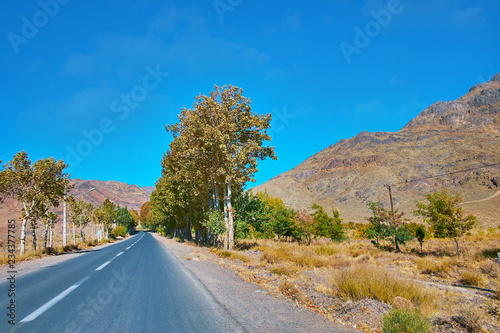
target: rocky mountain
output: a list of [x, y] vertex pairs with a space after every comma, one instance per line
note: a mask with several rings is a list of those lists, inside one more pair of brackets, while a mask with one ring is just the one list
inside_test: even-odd
[[437, 102], [430, 106], [398, 132], [361, 132], [353, 138], [342, 140], [312, 156], [296, 167], [254, 188], [254, 192], [267, 190], [269, 194], [281, 197], [288, 205], [296, 209], [309, 209], [314, 202], [329, 208], [337, 207], [345, 221], [364, 222], [369, 213], [367, 203], [379, 202], [386, 207], [390, 206], [388, 191], [384, 184], [391, 185], [395, 208], [404, 211], [411, 217], [415, 200], [425, 200], [425, 194], [445, 188], [464, 197], [464, 210], [478, 216], [481, 223], [486, 226], [497, 226], [500, 221], [500, 72], [488, 82], [473, 86], [467, 94], [454, 101]]

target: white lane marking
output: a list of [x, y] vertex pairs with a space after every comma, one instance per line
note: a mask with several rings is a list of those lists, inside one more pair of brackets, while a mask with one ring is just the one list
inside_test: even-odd
[[[33, 321], [35, 319], [61, 300], [91, 277], [87, 276], [74, 285], [73, 285], [61, 293], [45, 304], [39, 308], [19, 322], [21, 323]], [[106, 266], [115, 258], [124, 253], [120, 251], [114, 258], [98, 267], [95, 271], [100, 271]], [[143, 234], [137, 241], [127, 248], [128, 249], [137, 243], [145, 235]]]
[[61, 293], [45, 304], [32, 313], [22, 320], [20, 321], [21, 323], [33, 321], [35, 319], [61, 300], [78, 287], [91, 277], [87, 276], [76, 284], [70, 287]]
[[109, 264], [111, 261], [112, 260], [108, 261], [103, 264], [96, 269], [95, 270], [95, 271], [99, 271]]
[[131, 248], [132, 247], [130, 246], [125, 249], [127, 250]]

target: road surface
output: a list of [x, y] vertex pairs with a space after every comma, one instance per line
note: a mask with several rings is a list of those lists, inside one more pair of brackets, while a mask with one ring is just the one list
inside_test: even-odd
[[[196, 278], [188, 271], [149, 234], [141, 232], [125, 241], [87, 253], [83, 255], [23, 276], [16, 277], [15, 283], [16, 297], [7, 297], [10, 286], [9, 280], [0, 284], [3, 313], [0, 325], [0, 332], [244, 332], [245, 330]], [[16, 326], [9, 324], [8, 306], [11, 299], [15, 300]]]

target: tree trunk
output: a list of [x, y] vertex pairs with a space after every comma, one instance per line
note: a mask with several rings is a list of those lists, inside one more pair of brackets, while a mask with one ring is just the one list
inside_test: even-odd
[[214, 184], [213, 201], [213, 205], [215, 210], [219, 210], [220, 208], [219, 204], [219, 200], [218, 189], [216, 185]]
[[49, 234], [49, 243], [50, 248], [53, 248], [53, 231], [52, 222], [51, 222]]
[[396, 236], [394, 238], [396, 250], [396, 252], [401, 252], [399, 246]]
[[81, 222], [81, 215], [80, 217], [79, 225], [80, 231], [80, 235], [82, 243], [83, 242], [85, 241], [84, 235]]
[[224, 240], [224, 250], [228, 250], [229, 248], [229, 222], [228, 215], [229, 217], [228, 210], [227, 190], [228, 189], [224, 188], [224, 221], [226, 229]]
[[454, 239], [456, 250], [456, 255], [459, 256], [460, 256], [459, 245], [458, 240], [455, 236], [453, 239]]
[[21, 228], [20, 245], [20, 253], [21, 255], [24, 254], [25, 250], [26, 229], [27, 218], [24, 218], [22, 224]]
[[76, 238], [75, 225], [74, 220], [72, 224], [73, 238], [73, 244], [76, 245]]
[[37, 248], [36, 230], [36, 229], [36, 221], [32, 223], [33, 235], [33, 251], [36, 252]]
[[44, 246], [45, 250], [47, 248], [48, 240], [48, 229], [49, 225], [47, 224], [49, 223], [48, 221], [46, 225], [45, 223], [44, 239]]
[[231, 190], [231, 182], [229, 179], [228, 184], [227, 194], [228, 220], [228, 246], [229, 250], [233, 250], [234, 248], [234, 224], [232, 207], [231, 202], [232, 193]]

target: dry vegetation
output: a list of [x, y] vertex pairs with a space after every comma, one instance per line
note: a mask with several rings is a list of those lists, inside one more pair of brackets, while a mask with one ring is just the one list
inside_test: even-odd
[[453, 245], [449, 240], [437, 239], [425, 239], [422, 252], [417, 241], [410, 242], [400, 253], [390, 252], [375, 247], [367, 240], [352, 239], [341, 243], [333, 243], [322, 239], [314, 241], [310, 246], [294, 243], [269, 240], [243, 240], [238, 243], [238, 251], [210, 250], [220, 258], [222, 264], [236, 270], [242, 278], [261, 285], [272, 294], [285, 296], [293, 301], [323, 314], [330, 319], [345, 323], [366, 331], [382, 331], [382, 319], [385, 314], [411, 321], [426, 328], [425, 321], [430, 323], [431, 331], [440, 332], [486, 332], [499, 330], [500, 302], [500, 264], [494, 261], [500, 251], [500, 230], [491, 229], [487, 231], [478, 231], [460, 239], [461, 257], [455, 256]]
[[[65, 246], [58, 246], [51, 248], [41, 248], [40, 250], [34, 251], [28, 247], [25, 253], [21, 255], [16, 251], [15, 255], [15, 259], [16, 263], [28, 260], [36, 259], [48, 256], [55, 255], [64, 254], [78, 251], [87, 249], [102, 244], [112, 243], [115, 241], [112, 239], [107, 240], [103, 239], [99, 243], [95, 240], [84, 242], [77, 242], [77, 244], [69, 244]], [[8, 262], [8, 254], [5, 249], [0, 257], [0, 265], [7, 264]]]

